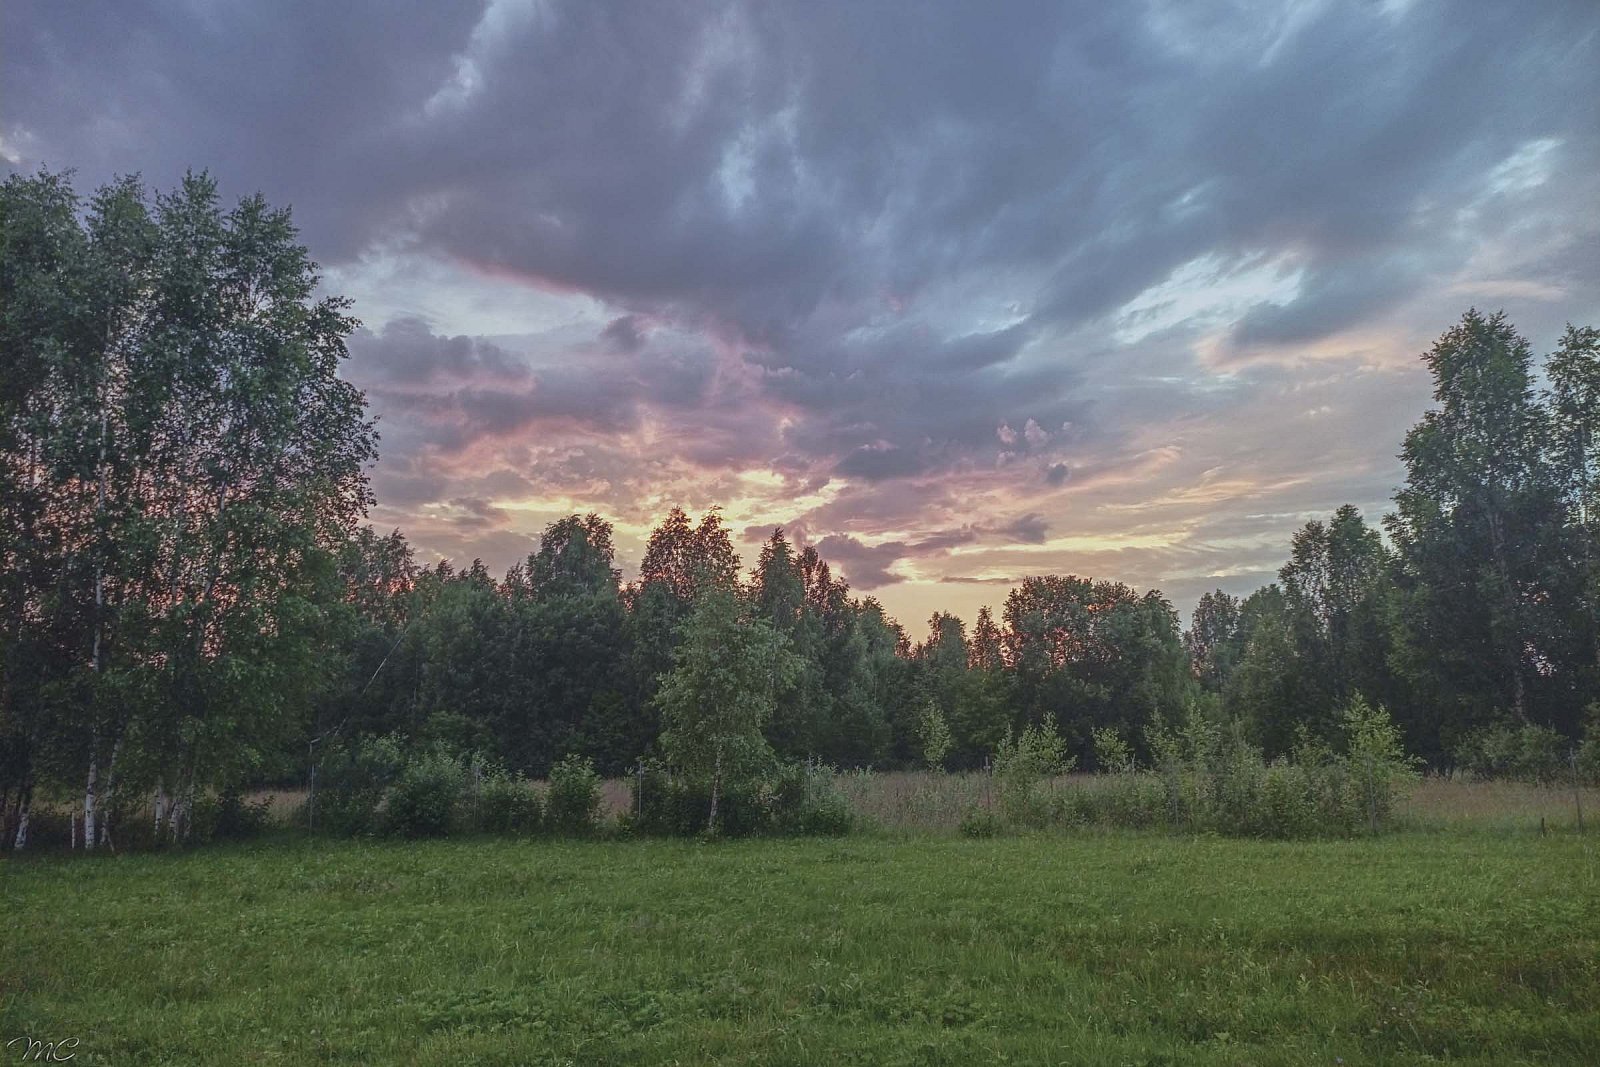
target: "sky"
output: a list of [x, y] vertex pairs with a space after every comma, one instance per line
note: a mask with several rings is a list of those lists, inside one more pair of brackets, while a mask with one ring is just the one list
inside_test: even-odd
[[936, 608], [971, 617], [1027, 574], [1072, 573], [1161, 589], [1182, 612], [1214, 586], [1242, 594], [1274, 579], [1294, 529], [1348, 501], [1377, 522], [1402, 478], [1400, 440], [1430, 402], [1421, 353], [1469, 307], [1505, 311], [1542, 354], [1568, 323], [1600, 325], [1600, 3], [1573, 2], [1009, 2], [565, 3], [11, 1], [0, 16], [0, 171], [75, 168], [80, 192], [124, 172], [166, 190], [190, 168], [213, 173], [224, 192], [291, 206], [328, 292], [349, 296], [360, 319], [345, 374], [366, 391], [381, 434], [372, 522], [405, 530], [422, 560], [482, 558], [497, 573], [529, 552], [547, 522], [591, 509], [614, 521], [625, 577], [667, 508], [720, 506], [748, 565], [776, 524], [919, 633]]

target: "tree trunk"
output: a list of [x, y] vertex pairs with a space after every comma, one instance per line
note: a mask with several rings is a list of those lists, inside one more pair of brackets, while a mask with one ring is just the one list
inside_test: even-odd
[[24, 781], [20, 795], [18, 806], [19, 810], [18, 823], [13, 845], [13, 850], [17, 852], [23, 851], [27, 844], [29, 827], [32, 791], [32, 781]]
[[720, 742], [716, 751], [709, 816], [707, 827], [707, 833], [715, 833], [719, 802], [722, 777], [722, 747]]
[[97, 810], [99, 775], [97, 754], [98, 737], [91, 740], [91, 752], [84, 797], [83, 818], [85, 846], [86, 850], [93, 848], [96, 837], [97, 825]]
[[100, 739], [98, 735], [99, 701], [99, 679], [102, 663], [102, 618], [104, 603], [104, 552], [102, 523], [106, 493], [106, 459], [108, 422], [107, 403], [102, 386], [100, 398], [101, 413], [95, 514], [96, 536], [96, 554], [91, 666], [96, 682], [91, 698], [90, 714], [97, 725], [91, 734], [90, 758], [84, 800], [84, 848], [91, 851], [97, 842], [98, 760]]
[[154, 833], [155, 843], [161, 843], [163, 827], [168, 817], [170, 804], [163, 778], [158, 780], [154, 804]]
[[117, 765], [123, 745], [123, 738], [119, 736], [113, 746], [107, 768], [101, 799], [104, 810], [100, 817], [99, 843], [114, 850], [111, 834], [112, 826], [112, 813], [114, 809]]

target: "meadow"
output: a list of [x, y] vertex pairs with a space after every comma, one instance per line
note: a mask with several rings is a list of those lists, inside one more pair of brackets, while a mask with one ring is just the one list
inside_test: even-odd
[[6, 933], [0, 944], [0, 1038], [77, 1039], [76, 1064], [967, 1063], [1159, 1064], [1600, 1063], [1600, 853], [1593, 836], [1480, 820], [1354, 840], [1274, 842], [1120, 832], [964, 838], [948, 833], [875, 831], [837, 839], [757, 839], [725, 842], [463, 838], [429, 842], [339, 841], [288, 835], [168, 854], [42, 855], [0, 862]]

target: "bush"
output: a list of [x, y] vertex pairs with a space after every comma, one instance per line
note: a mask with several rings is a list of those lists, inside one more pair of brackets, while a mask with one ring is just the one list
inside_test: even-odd
[[246, 802], [238, 788], [231, 788], [223, 791], [217, 799], [213, 836], [218, 839], [231, 840], [241, 840], [257, 836], [264, 832], [269, 825], [272, 800], [270, 796], [252, 803]]
[[1583, 780], [1592, 783], [1600, 782], [1600, 701], [1588, 705], [1582, 741], [1577, 750], [1575, 758], [1577, 772]]
[[838, 790], [832, 770], [826, 767], [799, 764], [782, 767], [774, 777], [770, 790], [772, 822], [778, 833], [806, 836], [840, 836], [850, 833], [855, 824], [855, 815], [844, 795]]
[[1030, 726], [1000, 744], [995, 754], [992, 772], [997, 786], [1000, 810], [1007, 821], [1018, 826], [1041, 827], [1052, 821], [1057, 813], [1055, 802], [1045, 787], [1049, 780], [1069, 770], [1076, 761], [1064, 757], [1064, 742], [1055, 732], [1041, 727]]
[[[710, 803], [710, 783], [692, 782], [658, 767], [646, 772], [641, 792], [637, 778], [634, 785], [635, 813], [630, 826], [639, 833], [663, 836], [693, 837], [706, 831]], [[760, 790], [753, 784], [726, 785], [718, 798], [718, 833], [725, 836], [748, 836], [768, 831], [771, 824], [771, 813]]]
[[989, 838], [997, 836], [1005, 824], [999, 814], [989, 809], [973, 806], [963, 815], [959, 825], [959, 832], [964, 836], [972, 838]]
[[476, 829], [487, 833], [504, 834], [527, 834], [537, 830], [541, 822], [541, 805], [539, 796], [528, 781], [520, 776], [497, 771], [485, 774], [478, 788], [474, 804], [474, 821]]
[[1477, 777], [1489, 779], [1500, 778], [1548, 784], [1562, 779], [1568, 770], [1568, 742], [1560, 733], [1550, 728], [1528, 724], [1518, 726], [1499, 724], [1472, 731], [1457, 746], [1454, 754], [1459, 765]]
[[1354, 796], [1371, 832], [1376, 833], [1392, 818], [1394, 800], [1399, 788], [1418, 778], [1416, 767], [1419, 761], [1405, 754], [1399, 731], [1384, 708], [1369, 705], [1358, 695], [1344, 710], [1341, 716], [1347, 747], [1343, 759], [1346, 772], [1354, 787]]
[[921, 710], [917, 725], [918, 744], [925, 764], [930, 770], [942, 770], [952, 745], [952, 736], [945, 714], [936, 701], [930, 699]]
[[[1318, 807], [1310, 779], [1304, 769], [1282, 762], [1276, 762], [1268, 767], [1263, 780], [1255, 829], [1260, 836], [1291, 839], [1314, 836], [1318, 822]], [[1335, 826], [1343, 820], [1335, 820]]]
[[383, 826], [388, 833], [413, 838], [443, 836], [459, 825], [459, 807], [467, 782], [466, 768], [456, 758], [441, 752], [434, 752], [415, 758], [405, 766], [389, 793], [384, 811]]
[[592, 760], [569, 755], [555, 765], [551, 770], [545, 810], [545, 826], [553, 833], [576, 836], [591, 835], [598, 827], [601, 798], [601, 781], [593, 766]]
[[1385, 711], [1357, 698], [1343, 711], [1344, 752], [1302, 735], [1292, 760], [1266, 761], [1234, 725], [1224, 724], [1193, 707], [1177, 729], [1158, 723], [1149, 736], [1157, 767], [1155, 773], [1129, 772], [1102, 776], [1084, 784], [1077, 784], [1058, 795], [1053, 817], [1059, 822], [1125, 828], [1164, 827], [1171, 830], [1269, 838], [1304, 838], [1380, 830], [1393, 821], [1395, 802], [1405, 784], [1416, 778], [1415, 761], [1402, 751], [1398, 732]]
[[349, 835], [371, 833], [379, 829], [380, 811], [387, 791], [400, 775], [406, 764], [406, 756], [400, 737], [389, 736], [338, 745], [326, 752], [319, 765], [316, 789], [306, 802], [308, 824], [314, 829]]
[[1093, 729], [1092, 738], [1096, 769], [1103, 773], [1118, 774], [1126, 774], [1135, 770], [1135, 763], [1131, 747], [1121, 736], [1115, 728], [1107, 726]]
[[1060, 810], [1063, 820], [1081, 825], [1099, 825], [1122, 828], [1145, 829], [1168, 825], [1166, 793], [1160, 777], [1149, 773], [1129, 771], [1124, 773], [1107, 775], [1088, 785], [1072, 788], [1061, 794]]
[[[735, 837], [771, 834], [840, 836], [853, 831], [857, 816], [837, 786], [834, 773], [829, 768], [787, 763], [770, 772], [766, 777], [725, 787], [719, 798], [717, 831], [720, 836]], [[657, 765], [648, 767], [642, 779], [634, 779], [634, 811], [629, 820], [629, 828], [640, 833], [667, 836], [697, 836], [705, 831], [710, 801], [710, 783], [694, 782]]]

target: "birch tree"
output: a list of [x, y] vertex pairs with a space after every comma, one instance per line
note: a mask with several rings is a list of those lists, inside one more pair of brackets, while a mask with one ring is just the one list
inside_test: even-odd
[[365, 473], [376, 440], [360, 394], [336, 374], [353, 321], [340, 298], [313, 298], [318, 276], [287, 215], [253, 196], [225, 213], [209, 177], [193, 175], [152, 204], [133, 178], [108, 185], [83, 209], [64, 175], [8, 179], [0, 196], [0, 334], [7, 356], [0, 375], [0, 487], [8, 500], [0, 530], [0, 730], [21, 752], [5, 761], [7, 793], [17, 793], [17, 844], [25, 844], [28, 800], [40, 772], [82, 783], [85, 846], [109, 842], [108, 807], [123, 783], [160, 784], [162, 828], [181, 833], [195, 790], [236, 773], [315, 685], [327, 660], [317, 640], [327, 621], [321, 606], [340, 592], [331, 551], [348, 538], [369, 501]]
[[763, 619], [744, 616], [732, 589], [715, 588], [703, 594], [684, 628], [683, 639], [674, 654], [675, 666], [663, 679], [656, 699], [664, 717], [660, 745], [670, 764], [692, 779], [710, 786], [707, 832], [716, 831], [720, 799], [728, 784], [749, 780], [771, 764], [774, 755], [762, 729], [774, 711], [775, 695], [791, 684], [801, 668], [801, 660], [788, 649], [788, 640]]

